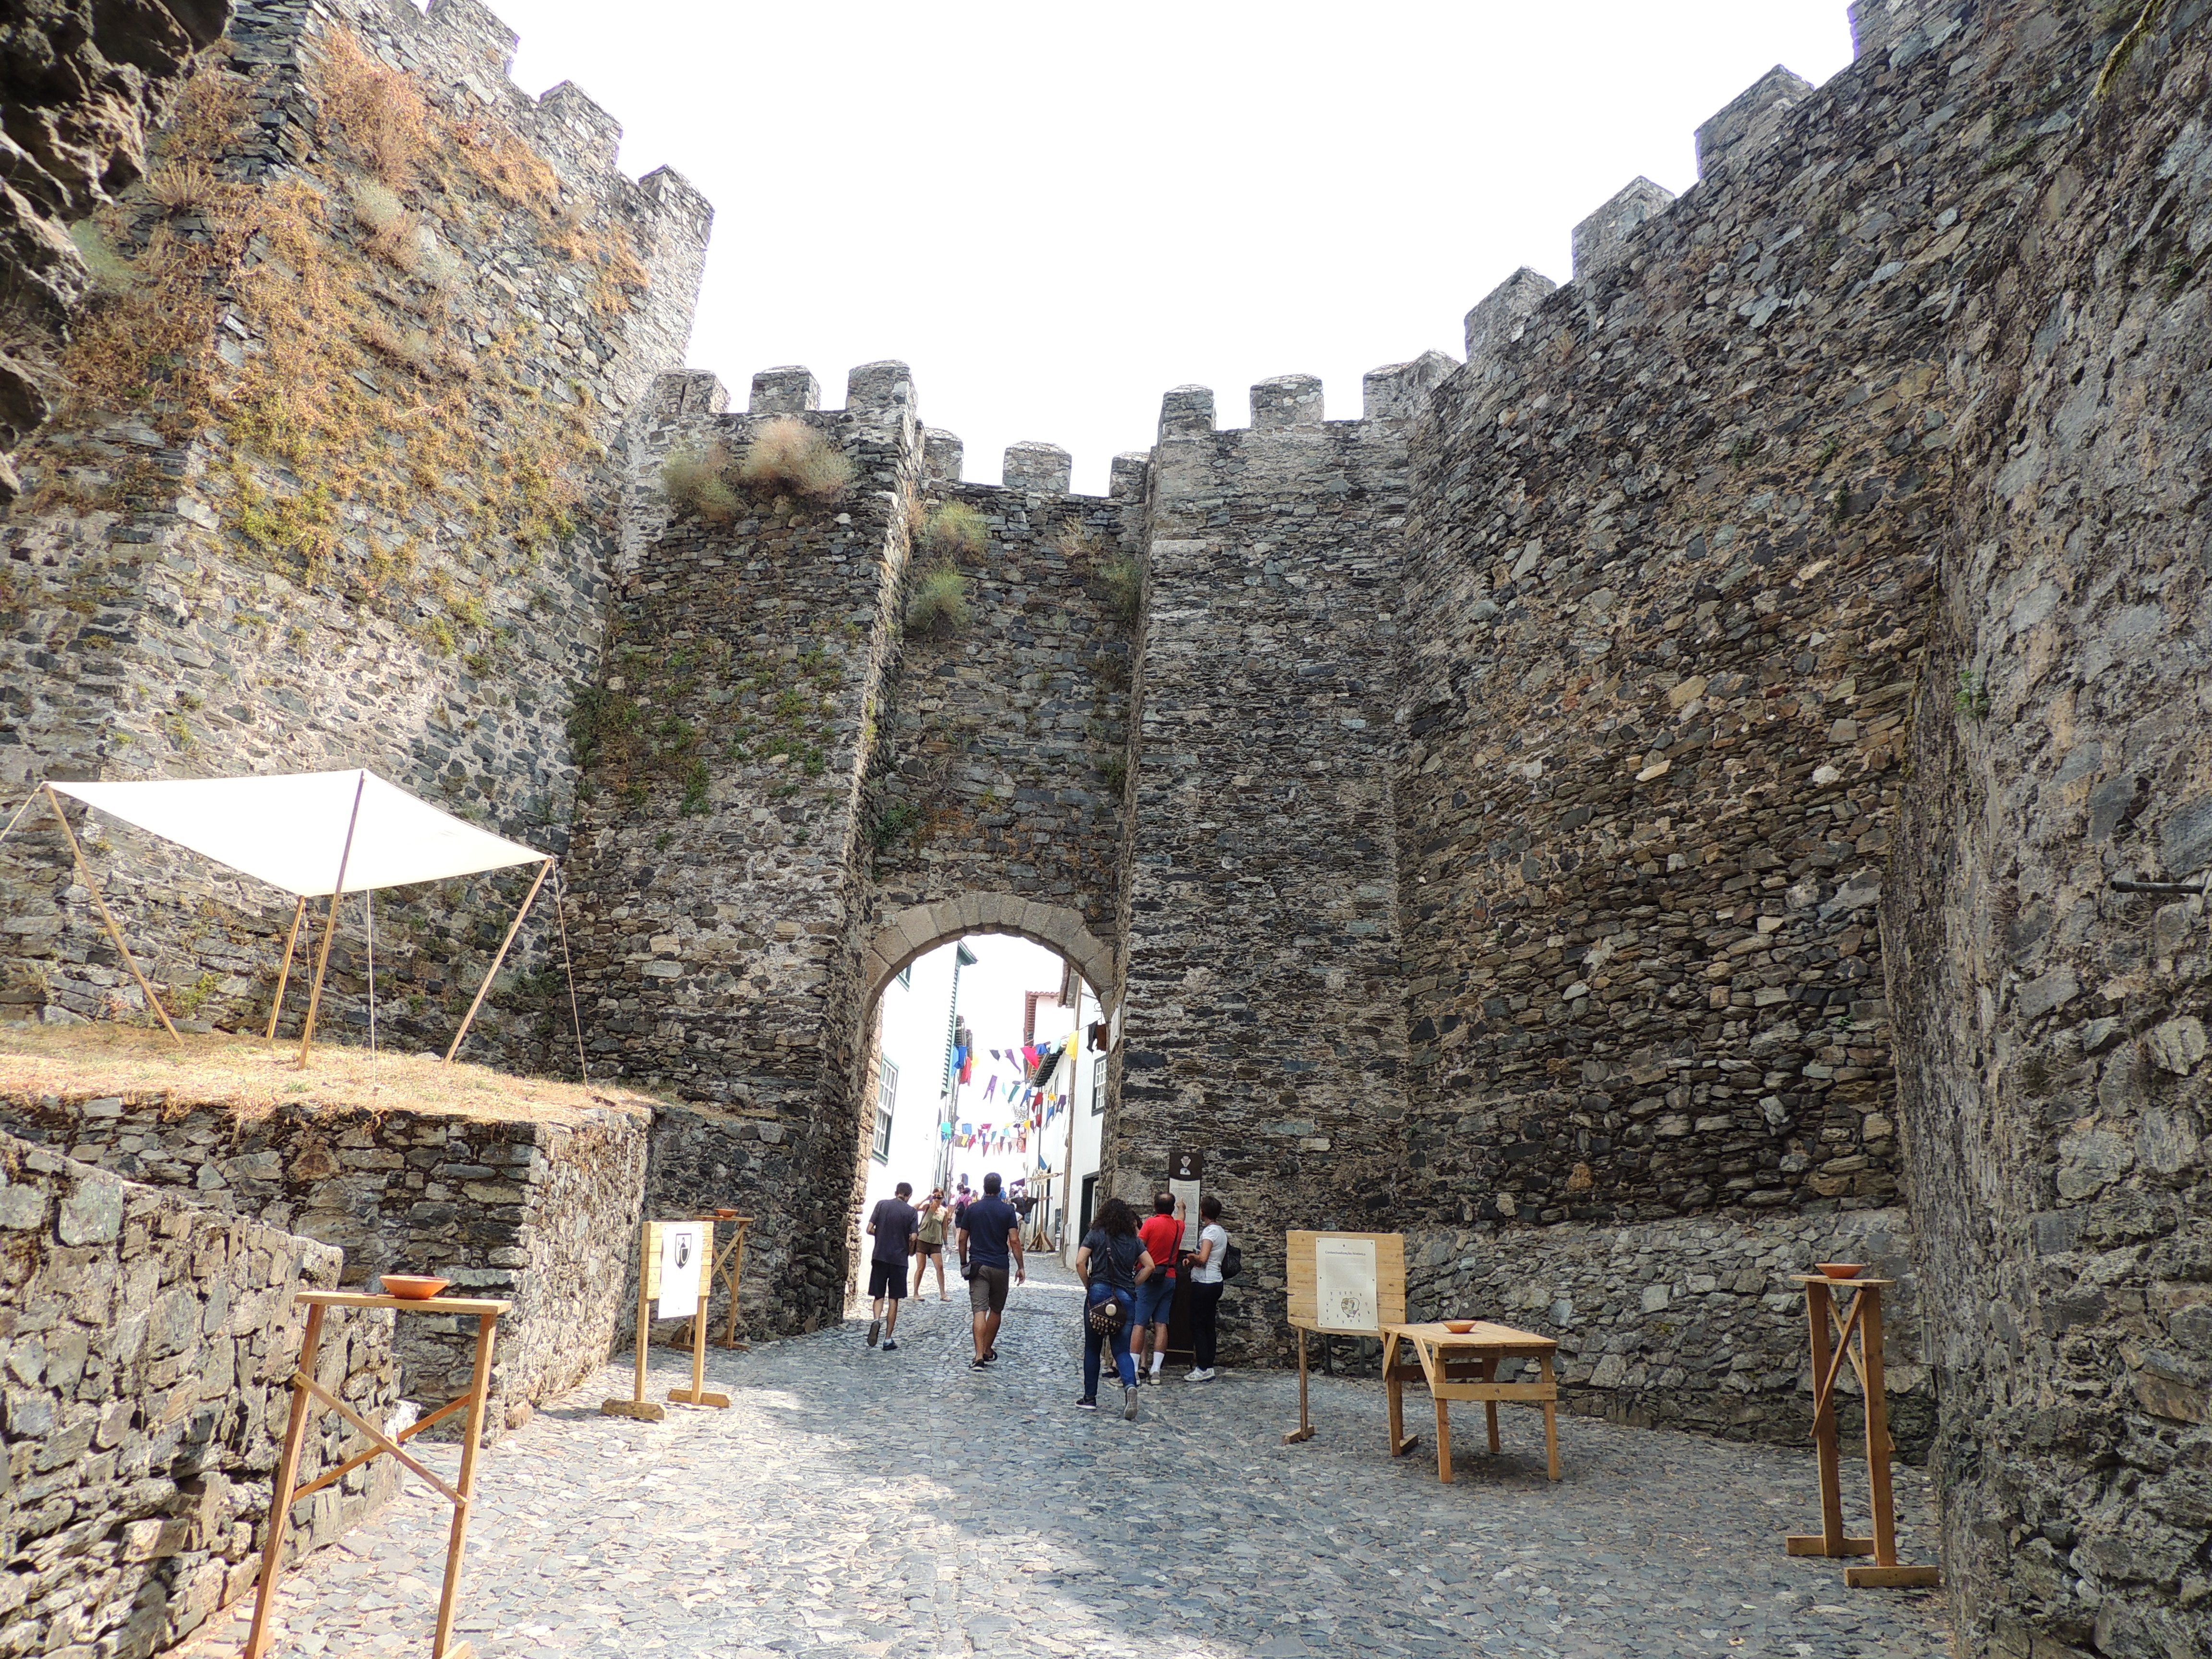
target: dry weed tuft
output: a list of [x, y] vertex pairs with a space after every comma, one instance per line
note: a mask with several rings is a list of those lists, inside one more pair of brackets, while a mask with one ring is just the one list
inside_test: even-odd
[[963, 557], [974, 557], [982, 553], [988, 539], [983, 516], [963, 502], [947, 501], [933, 508], [925, 524], [921, 539], [925, 551], [946, 562]]
[[212, 206], [219, 198], [217, 181], [212, 169], [195, 161], [158, 166], [146, 180], [147, 194], [172, 215], [198, 213]]
[[738, 482], [750, 489], [781, 491], [816, 502], [833, 501], [848, 488], [856, 472], [853, 463], [835, 447], [822, 432], [795, 416], [781, 416], [770, 420], [755, 434], [736, 470]]
[[413, 182], [416, 165], [434, 147], [434, 117], [408, 77], [370, 58], [351, 31], [334, 28], [325, 39], [319, 78], [323, 111], [343, 141], [367, 168], [393, 190], [404, 190]]
[[965, 577], [950, 565], [940, 565], [920, 573], [907, 609], [906, 623], [909, 635], [953, 633], [966, 625], [970, 615]]
[[737, 495], [726, 480], [731, 458], [726, 447], [718, 442], [705, 450], [688, 450], [672, 455], [662, 466], [662, 483], [673, 505], [692, 512], [705, 523], [719, 526], [733, 522], [739, 505]]

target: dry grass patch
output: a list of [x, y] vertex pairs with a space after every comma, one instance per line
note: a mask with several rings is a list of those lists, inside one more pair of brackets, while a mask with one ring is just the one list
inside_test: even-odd
[[491, 1120], [574, 1123], [591, 1108], [650, 1114], [656, 1101], [632, 1091], [516, 1076], [462, 1062], [447, 1066], [431, 1055], [384, 1053], [374, 1058], [357, 1047], [318, 1046], [306, 1071], [299, 1067], [297, 1037], [274, 1044], [221, 1033], [185, 1036], [181, 1050], [160, 1030], [103, 1024], [75, 1026], [0, 1025], [0, 1097], [33, 1103], [41, 1096], [76, 1101], [111, 1097], [171, 1115], [208, 1107], [247, 1120], [287, 1107], [335, 1111], [407, 1111]]
[[718, 442], [704, 449], [688, 449], [671, 455], [661, 468], [662, 483], [672, 504], [682, 510], [690, 510], [708, 525], [728, 526], [737, 516], [739, 499], [726, 480], [732, 458], [726, 447]]
[[921, 540], [925, 550], [937, 558], [949, 562], [964, 557], [973, 558], [981, 555], [987, 545], [988, 533], [983, 516], [963, 502], [950, 501], [938, 505], [930, 514], [923, 527]]
[[778, 491], [817, 502], [831, 501], [842, 495], [855, 477], [855, 466], [818, 429], [794, 416], [781, 416], [767, 422], [753, 436], [738, 465], [738, 481], [748, 489]]
[[909, 634], [952, 634], [965, 625], [971, 617], [965, 576], [948, 564], [922, 571], [915, 580], [905, 617]]

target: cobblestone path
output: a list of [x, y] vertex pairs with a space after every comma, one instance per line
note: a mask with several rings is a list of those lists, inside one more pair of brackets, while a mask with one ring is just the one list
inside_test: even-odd
[[[1543, 1479], [1540, 1417], [1506, 1407], [1504, 1456], [1483, 1455], [1480, 1410], [1457, 1407], [1454, 1486], [1436, 1481], [1432, 1441], [1392, 1462], [1380, 1383], [1316, 1378], [1315, 1440], [1282, 1446], [1297, 1418], [1294, 1375], [1224, 1372], [1218, 1382], [1145, 1389], [1139, 1420], [1078, 1412], [1077, 1286], [1053, 1261], [1011, 1304], [996, 1368], [968, 1370], [965, 1304], [910, 1303], [896, 1353], [866, 1349], [861, 1323], [708, 1360], [711, 1382], [733, 1396], [726, 1412], [676, 1407], [659, 1426], [599, 1415], [599, 1400], [629, 1388], [622, 1366], [553, 1406], [482, 1459], [461, 1629], [481, 1656], [668, 1654], [744, 1659], [830, 1649], [855, 1655], [1142, 1655], [1145, 1659], [1288, 1659], [1299, 1655], [1939, 1656], [1948, 1650], [1937, 1592], [1844, 1591], [1839, 1564], [1785, 1559], [1782, 1534], [1818, 1524], [1811, 1454], [1561, 1418], [1564, 1482]], [[427, 1650], [446, 1536], [444, 1506], [410, 1480], [408, 1496], [286, 1581], [276, 1654], [377, 1655]], [[1905, 1559], [1933, 1559], [1923, 1480], [1900, 1468]], [[251, 1599], [194, 1651], [227, 1658], [244, 1641]], [[688, 1377], [684, 1355], [654, 1352], [653, 1397]], [[455, 1447], [433, 1449], [450, 1475]]]

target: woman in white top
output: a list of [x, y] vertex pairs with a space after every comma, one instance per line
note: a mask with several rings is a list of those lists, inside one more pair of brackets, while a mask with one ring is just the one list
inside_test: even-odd
[[1223, 1264], [1230, 1237], [1220, 1222], [1222, 1205], [1218, 1197], [1208, 1194], [1200, 1199], [1200, 1212], [1204, 1224], [1191, 1262], [1193, 1340], [1196, 1364], [1185, 1380], [1204, 1382], [1214, 1380], [1218, 1340], [1218, 1309], [1224, 1288]]

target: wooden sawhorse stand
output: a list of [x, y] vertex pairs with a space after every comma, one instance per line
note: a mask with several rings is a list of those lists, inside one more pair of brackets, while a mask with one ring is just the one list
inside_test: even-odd
[[[1896, 1281], [1860, 1279], [1841, 1279], [1816, 1275], [1792, 1275], [1806, 1290], [1814, 1400], [1814, 1428], [1822, 1515], [1821, 1534], [1788, 1536], [1785, 1549], [1790, 1556], [1853, 1557], [1872, 1554], [1875, 1565], [1845, 1567], [1847, 1587], [1935, 1587], [1940, 1584], [1940, 1568], [1898, 1563], [1890, 1462], [1893, 1448], [1887, 1428], [1881, 1292]], [[1873, 1538], [1847, 1538], [1844, 1530], [1834, 1393], [1842, 1367], [1848, 1358], [1863, 1388]], [[1833, 1291], [1852, 1291], [1847, 1312], [1839, 1318], [1835, 1311]], [[1855, 1333], [1859, 1352], [1851, 1349]]]
[[[750, 1218], [724, 1218], [709, 1215], [686, 1218], [707, 1224], [709, 1267], [701, 1274], [697, 1304], [691, 1319], [692, 1378], [689, 1389], [671, 1388], [666, 1397], [672, 1401], [720, 1408], [731, 1406], [729, 1396], [704, 1388], [704, 1367], [709, 1296], [714, 1273], [733, 1252], [741, 1264], [743, 1239]], [[642, 1227], [635, 1353], [635, 1383], [631, 1399], [605, 1398], [600, 1408], [602, 1413], [655, 1422], [665, 1419], [665, 1407], [646, 1398], [651, 1307], [659, 1289], [660, 1222], [647, 1221]], [[736, 1218], [738, 1229], [727, 1252], [714, 1253], [714, 1229], [718, 1220]], [[734, 1341], [735, 1309], [735, 1272], [729, 1277], [732, 1302], [731, 1332]]]
[[720, 1277], [728, 1291], [728, 1310], [725, 1335], [717, 1345], [727, 1350], [750, 1351], [750, 1344], [738, 1339], [737, 1334], [738, 1322], [738, 1290], [747, 1235], [754, 1218], [719, 1211], [714, 1219], [732, 1223], [735, 1231], [731, 1242], [714, 1256], [710, 1277]]
[[[335, 1483], [354, 1469], [387, 1453], [434, 1487], [453, 1508], [432, 1659], [470, 1659], [472, 1644], [452, 1640], [497, 1318], [512, 1305], [506, 1301], [457, 1297], [416, 1299], [343, 1291], [301, 1291], [295, 1301], [308, 1309], [305, 1336], [292, 1383], [293, 1401], [267, 1529], [255, 1612], [242, 1659], [262, 1659], [274, 1637], [270, 1623], [293, 1503]], [[314, 1367], [325, 1309], [334, 1306], [477, 1317], [478, 1326], [471, 1388], [397, 1435], [389, 1437], [314, 1379]], [[368, 1437], [373, 1444], [302, 1488], [295, 1486], [307, 1426], [318, 1408], [332, 1409]], [[447, 1482], [403, 1449], [403, 1443], [450, 1416], [467, 1413], [458, 1487]]]

